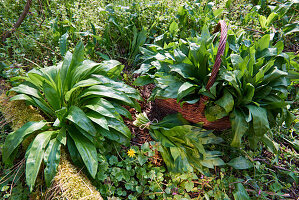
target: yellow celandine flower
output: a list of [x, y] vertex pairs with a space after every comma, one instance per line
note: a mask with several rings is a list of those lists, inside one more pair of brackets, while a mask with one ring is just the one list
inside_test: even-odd
[[136, 152], [132, 149], [128, 150], [127, 154], [128, 154], [129, 157], [134, 157]]

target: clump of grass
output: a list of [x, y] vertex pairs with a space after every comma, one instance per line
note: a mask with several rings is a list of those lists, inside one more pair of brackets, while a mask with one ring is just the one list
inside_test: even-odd
[[[50, 197], [45, 199], [79, 199], [92, 200], [96, 199], [98, 200], [102, 199], [100, 194], [95, 188], [84, 174], [73, 165], [70, 162], [66, 152], [62, 151], [63, 152], [61, 158], [60, 164], [58, 167], [58, 172], [53, 182], [52, 187], [48, 189], [46, 193], [44, 194], [39, 191], [34, 192], [31, 196], [35, 198], [32, 199], [44, 199], [44, 195]], [[13, 131], [17, 130], [19, 128], [26, 123], [30, 121], [40, 121], [44, 119], [39, 113], [39, 111], [31, 106], [27, 106], [25, 102], [21, 101], [11, 101], [4, 90], [0, 97], [0, 111], [3, 115], [5, 119], [6, 123], [10, 123]], [[34, 137], [29, 137], [22, 143], [23, 149], [27, 149], [28, 146], [31, 142]], [[42, 188], [43, 182], [40, 175], [37, 182]]]

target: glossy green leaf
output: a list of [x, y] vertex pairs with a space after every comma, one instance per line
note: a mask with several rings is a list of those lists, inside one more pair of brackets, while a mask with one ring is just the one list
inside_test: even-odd
[[243, 185], [241, 184], [243, 183], [237, 183], [236, 186], [236, 191], [233, 192], [234, 199], [237, 200], [251, 200], [251, 199], [248, 194]]
[[269, 47], [270, 43], [270, 36], [271, 35], [267, 34], [265, 35], [255, 43], [256, 47], [256, 49], [259, 53], [260, 52]]
[[59, 40], [60, 53], [62, 57], [63, 56], [64, 56], [67, 50], [67, 40], [68, 36], [69, 36], [67, 32], [64, 34], [63, 34]]
[[178, 32], [178, 24], [174, 21], [170, 24], [169, 31], [173, 36]]
[[144, 76], [140, 76], [135, 79], [133, 83], [134, 85], [139, 86], [147, 85], [148, 84], [153, 83], [154, 80], [149, 76], [147, 75], [142, 75]]
[[288, 24], [283, 27], [283, 31], [285, 35], [289, 35], [290, 34], [299, 32], [299, 27], [298, 23], [291, 23], [293, 24]]
[[46, 146], [51, 138], [55, 131], [47, 131], [39, 134], [36, 137], [33, 141], [31, 146], [27, 149], [26, 156], [26, 181], [30, 189], [30, 192], [32, 192], [38, 173], [39, 172], [41, 163], [43, 159]]
[[102, 83], [100, 82], [99, 81], [92, 78], [84, 80], [83, 80], [77, 83], [67, 92], [66, 92], [65, 96], [65, 100], [68, 101], [69, 101], [70, 97], [71, 97], [72, 93], [80, 88], [87, 87], [95, 85]]
[[116, 90], [113, 90], [113, 88], [104, 86], [102, 85], [96, 85], [90, 87], [83, 92], [81, 98], [91, 96], [103, 97], [115, 99], [123, 102], [129, 105], [133, 105], [133, 103], [131, 99], [125, 94]]
[[116, 103], [113, 103], [112, 101], [112, 103], [114, 107], [116, 112], [125, 117], [132, 120], [132, 114], [125, 108]]
[[265, 25], [269, 27], [271, 24], [272, 26], [273, 21], [277, 19], [278, 15], [277, 13], [273, 12], [267, 17], [266, 24]]
[[98, 98], [90, 101], [86, 106], [88, 108], [102, 115], [107, 117], [121, 119], [121, 117], [116, 111], [115, 107], [107, 100], [103, 98]]
[[279, 144], [278, 144], [267, 136], [268, 135], [264, 135], [261, 140], [269, 149], [270, 151], [271, 152], [275, 154], [277, 154], [279, 150], [280, 147]]
[[251, 103], [255, 93], [255, 88], [251, 83], [247, 83], [245, 87], [244, 97], [242, 99], [242, 103], [246, 105], [247, 104]]
[[72, 122], [76, 125], [78, 126], [91, 135], [94, 136], [96, 135], [96, 131], [91, 121], [86, 115], [80, 108], [76, 106], [71, 106], [73, 107], [70, 107], [68, 116], [66, 118]]
[[41, 98], [41, 95], [38, 89], [34, 88], [36, 87], [30, 83], [27, 82], [27, 83], [20, 84], [19, 86], [15, 87], [14, 87], [9, 91], [14, 91], [18, 93], [24, 94], [32, 96], [36, 98]]
[[100, 65], [99, 69], [102, 71], [106, 72], [109, 77], [112, 78], [116, 78], [120, 76], [120, 74], [122, 71], [124, 67], [119, 61], [114, 60], [110, 60], [108, 61], [103, 61]]
[[92, 177], [95, 178], [95, 176], [97, 172], [98, 165], [97, 152], [95, 145], [91, 142], [85, 137], [78, 133], [79, 132], [75, 130], [75, 128], [68, 127], [68, 131], [74, 142], [78, 151], [79, 152], [84, 163], [87, 168], [87, 169]]
[[108, 123], [105, 117], [105, 116], [102, 115], [91, 111], [89, 112], [86, 113], [86, 114], [89, 119], [100, 126], [107, 130], [109, 130]]
[[226, 163], [236, 169], [248, 169], [252, 167], [253, 167], [253, 165], [250, 161], [245, 158], [241, 156], [238, 157], [233, 159], [228, 163]]
[[184, 82], [186, 83], [182, 84], [178, 90], [177, 101], [179, 101], [186, 96], [192, 93], [196, 88], [196, 86], [188, 82]]
[[261, 15], [259, 15], [259, 21], [262, 28], [265, 29], [266, 28], [267, 18], [265, 16]]
[[51, 106], [54, 110], [57, 110], [61, 108], [61, 102], [59, 93], [57, 92], [55, 88], [51, 87], [50, 85], [45, 82], [43, 84], [43, 89], [45, 97]]
[[250, 105], [247, 106], [247, 107], [252, 115], [253, 121], [253, 127], [254, 131], [257, 136], [262, 136], [267, 133], [270, 128], [269, 129], [269, 124], [267, 116], [267, 110], [264, 108], [256, 106]]
[[45, 168], [44, 170], [45, 180], [47, 187], [50, 187], [52, 181], [56, 174], [58, 165], [59, 165], [61, 151], [60, 153], [61, 143], [57, 138], [53, 138], [49, 143], [45, 151], [44, 156]]
[[232, 95], [231, 95], [229, 91], [225, 90], [224, 89], [224, 93], [222, 97], [216, 101], [215, 100], [215, 104], [219, 105], [220, 106], [225, 109], [226, 112], [228, 113], [232, 111], [234, 106], [234, 99]]
[[41, 122], [29, 122], [25, 124], [20, 128], [14, 132], [10, 133], [7, 137], [5, 141], [4, 146], [2, 152], [4, 162], [6, 162], [9, 158], [13, 152], [21, 143], [25, 138], [27, 136], [35, 132], [36, 131], [43, 129], [46, 125], [47, 123], [43, 121], [39, 121]]
[[108, 123], [108, 127], [109, 127], [113, 128], [121, 133], [126, 137], [130, 139], [131, 137], [131, 132], [127, 126], [121, 121], [114, 118], [107, 118]]
[[233, 139], [231, 143], [231, 146], [236, 147], [240, 147], [241, 143], [241, 139], [248, 129], [248, 125], [245, 119], [245, 118], [244, 114], [240, 111], [236, 109], [230, 114], [230, 120], [232, 128], [233, 136], [234, 134]]

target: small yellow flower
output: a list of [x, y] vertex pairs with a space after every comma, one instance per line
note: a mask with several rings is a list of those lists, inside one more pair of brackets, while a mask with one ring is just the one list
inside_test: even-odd
[[127, 154], [128, 154], [129, 157], [134, 157], [136, 152], [132, 149], [128, 150]]

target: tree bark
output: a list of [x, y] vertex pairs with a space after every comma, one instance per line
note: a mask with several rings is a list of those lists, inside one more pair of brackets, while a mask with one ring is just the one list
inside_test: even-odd
[[12, 29], [12, 30], [6, 32], [6, 33], [3, 37], [2, 39], [3, 43], [5, 42], [7, 38], [11, 37], [12, 33], [19, 27], [25, 18], [27, 14], [29, 11], [32, 1], [33, 0], [27, 0], [26, 4], [22, 13], [15, 24], [14, 25]]

